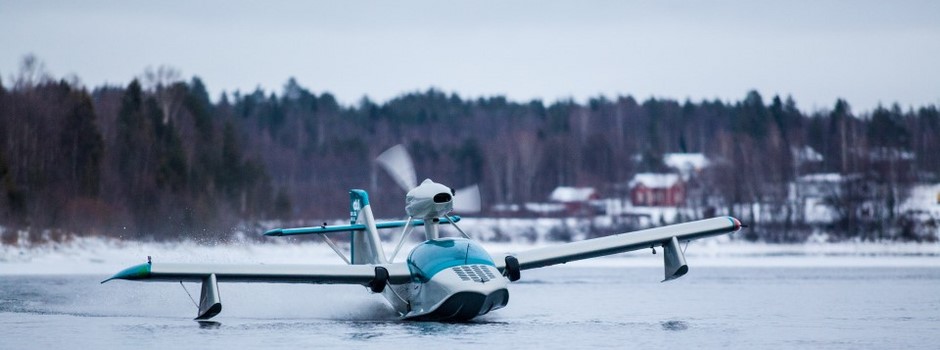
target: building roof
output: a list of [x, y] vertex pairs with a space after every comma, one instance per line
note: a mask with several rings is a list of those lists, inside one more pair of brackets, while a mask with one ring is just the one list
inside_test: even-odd
[[552, 201], [565, 203], [570, 202], [581, 202], [590, 200], [595, 193], [595, 189], [590, 187], [570, 187], [560, 186], [553, 190], [549, 198]]
[[561, 212], [565, 210], [565, 205], [560, 203], [536, 203], [528, 202], [523, 205], [526, 210], [532, 212], [546, 214], [556, 213]]
[[707, 157], [701, 153], [668, 153], [663, 155], [663, 163], [669, 167], [674, 168], [684, 173], [690, 172], [694, 170], [697, 171], [707, 167], [710, 163]]
[[896, 148], [878, 147], [879, 148], [872, 149], [869, 153], [870, 159], [877, 161], [904, 160], [908, 161], [916, 159], [915, 153]]
[[935, 217], [940, 216], [940, 183], [935, 184], [919, 184], [911, 187], [908, 198], [899, 206], [902, 211], [919, 211], [929, 213]]
[[836, 173], [816, 173], [814, 174], [809, 174], [801, 176], [797, 179], [801, 182], [832, 182], [834, 183], [843, 181], [843, 177], [842, 174]]
[[651, 188], [669, 188], [678, 183], [680, 179], [677, 174], [649, 173], [637, 173], [629, 184], [631, 188], [641, 184], [646, 187]]
[[792, 150], [794, 155], [798, 161], [803, 162], [821, 162], [825, 159], [823, 156], [810, 146], [805, 146], [802, 148], [798, 148], [794, 147]]

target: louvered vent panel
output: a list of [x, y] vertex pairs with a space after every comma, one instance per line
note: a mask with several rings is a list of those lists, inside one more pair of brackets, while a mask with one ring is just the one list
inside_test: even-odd
[[497, 277], [484, 265], [463, 265], [461, 266], [457, 266], [452, 268], [462, 280], [467, 281], [484, 282], [495, 279]]

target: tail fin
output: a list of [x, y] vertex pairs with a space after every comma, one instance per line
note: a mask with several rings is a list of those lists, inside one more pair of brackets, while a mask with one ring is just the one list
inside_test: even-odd
[[358, 222], [366, 226], [364, 231], [351, 231], [351, 264], [377, 264], [388, 263], [383, 250], [369, 202], [367, 192], [363, 190], [354, 189], [350, 191], [350, 223], [355, 224]]

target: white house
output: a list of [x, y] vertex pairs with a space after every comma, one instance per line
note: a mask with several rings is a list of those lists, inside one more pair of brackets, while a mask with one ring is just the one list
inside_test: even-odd
[[700, 172], [705, 168], [709, 166], [710, 162], [704, 154], [700, 153], [667, 153], [663, 155], [663, 163], [667, 166], [676, 170], [681, 174], [684, 179], [688, 179], [691, 174]]

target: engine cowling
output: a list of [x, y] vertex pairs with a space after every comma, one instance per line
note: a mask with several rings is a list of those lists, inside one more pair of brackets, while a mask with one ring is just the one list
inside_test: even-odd
[[436, 183], [429, 179], [425, 179], [421, 184], [408, 192], [406, 196], [406, 212], [410, 217], [429, 218], [427, 217], [436, 218], [449, 214], [453, 209], [453, 202], [454, 190], [442, 184]]

